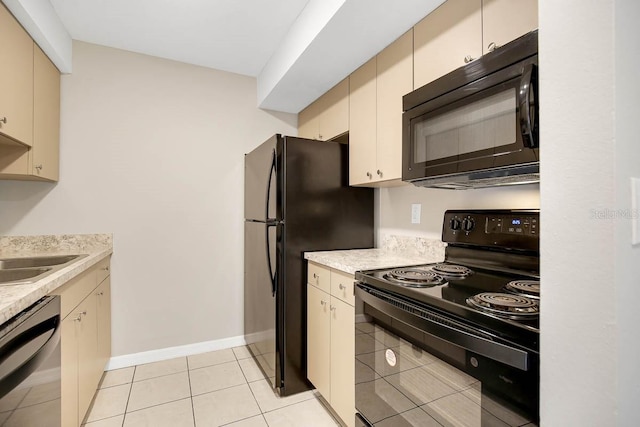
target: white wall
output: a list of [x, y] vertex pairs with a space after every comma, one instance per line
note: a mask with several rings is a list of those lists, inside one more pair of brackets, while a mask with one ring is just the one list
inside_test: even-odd
[[[615, 3], [615, 103], [615, 149], [616, 207], [624, 213], [628, 213], [631, 204], [630, 177], [640, 178], [640, 145], [638, 140], [637, 123], [640, 108], [637, 103], [640, 98], [640, 87], [638, 83], [638, 69], [640, 69], [640, 31], [637, 26], [640, 21], [640, 2], [632, 0], [619, 1]], [[638, 404], [640, 393], [640, 339], [638, 339], [640, 320], [637, 303], [640, 299], [640, 246], [630, 246], [631, 224], [628, 218], [623, 217], [616, 221], [615, 269], [617, 300], [618, 331], [617, 335], [618, 345], [618, 392], [618, 426], [640, 426], [640, 408]], [[637, 218], [640, 212], [631, 212], [631, 217]]]
[[[448, 209], [539, 209], [539, 185], [535, 184], [519, 186], [470, 190], [449, 190], [422, 188], [411, 185], [405, 185], [400, 187], [384, 188], [377, 190], [377, 196], [378, 228], [377, 239], [379, 244], [384, 235], [392, 234], [403, 235], [414, 235], [437, 239], [441, 239], [443, 214]], [[411, 204], [421, 204], [421, 224], [411, 224]]]
[[74, 43], [73, 74], [62, 77], [61, 172], [58, 185], [30, 182], [0, 182], [0, 235], [79, 233], [114, 233], [114, 252], [112, 263], [113, 325], [113, 356], [243, 335], [243, 155], [276, 132], [295, 133], [297, 123], [294, 115], [262, 111], [255, 107], [256, 79], [84, 43]]
[[542, 211], [541, 246], [542, 303], [541, 322], [541, 425], [630, 426], [640, 425], [640, 409], [637, 403], [640, 374], [637, 364], [640, 353], [637, 326], [640, 322], [638, 279], [640, 275], [640, 248], [631, 246], [629, 176], [640, 176], [640, 152], [637, 139], [638, 95], [638, 5], [631, 0], [610, 0], [593, 2], [540, 0], [541, 121], [542, 161], [541, 207]]

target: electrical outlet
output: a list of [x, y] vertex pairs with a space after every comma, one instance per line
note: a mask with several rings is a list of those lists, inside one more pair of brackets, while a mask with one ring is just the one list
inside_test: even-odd
[[421, 204], [412, 204], [411, 215], [411, 223], [414, 224], [420, 224], [421, 218]]

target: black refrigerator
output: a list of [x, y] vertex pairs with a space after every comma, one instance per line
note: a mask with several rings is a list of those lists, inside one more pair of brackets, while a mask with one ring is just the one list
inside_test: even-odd
[[372, 189], [348, 187], [348, 145], [335, 142], [328, 142], [276, 135], [245, 155], [244, 302], [244, 323], [245, 339], [252, 355], [276, 391], [283, 397], [310, 389], [306, 376], [306, 264], [303, 252], [310, 251], [367, 248], [373, 247], [374, 198]]

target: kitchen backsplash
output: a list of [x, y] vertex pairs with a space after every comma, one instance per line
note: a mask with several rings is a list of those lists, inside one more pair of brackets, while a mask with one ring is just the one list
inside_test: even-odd
[[439, 240], [415, 236], [405, 236], [389, 234], [381, 236], [381, 248], [390, 252], [410, 256], [427, 257], [437, 259], [444, 259], [444, 252], [446, 244]]
[[113, 237], [112, 234], [80, 234], [76, 235], [52, 235], [30, 236], [0, 236], [0, 256], [19, 255], [34, 253], [59, 253], [82, 252], [90, 252], [93, 250], [112, 246]]

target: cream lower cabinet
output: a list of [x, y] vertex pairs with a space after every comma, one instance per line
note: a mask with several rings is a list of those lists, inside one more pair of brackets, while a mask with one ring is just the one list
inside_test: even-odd
[[110, 355], [111, 338], [110, 299], [110, 276], [104, 277], [104, 272], [109, 270], [109, 260], [107, 259], [73, 279], [52, 293], [61, 296], [61, 313], [63, 317], [61, 329], [61, 348], [62, 408], [61, 417], [62, 425], [66, 427], [76, 427], [81, 425], [96, 391]]
[[[307, 305], [307, 366], [308, 378], [318, 391], [347, 426], [353, 426], [355, 418], [355, 344], [354, 319], [355, 313], [353, 291], [354, 277], [348, 274], [309, 262]], [[314, 284], [317, 278], [313, 274], [330, 277], [330, 292], [321, 289]]]

